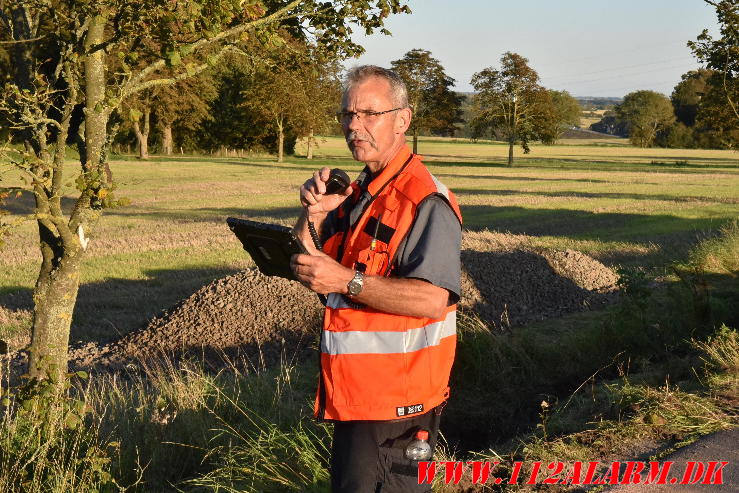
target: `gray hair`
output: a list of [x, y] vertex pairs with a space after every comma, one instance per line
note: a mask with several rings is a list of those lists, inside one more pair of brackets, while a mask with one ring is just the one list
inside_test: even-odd
[[391, 98], [395, 107], [404, 108], [408, 107], [408, 94], [406, 86], [404, 82], [394, 71], [373, 65], [363, 65], [352, 68], [345, 76], [344, 89], [345, 94], [353, 87], [372, 78], [378, 78], [386, 80], [390, 84]]

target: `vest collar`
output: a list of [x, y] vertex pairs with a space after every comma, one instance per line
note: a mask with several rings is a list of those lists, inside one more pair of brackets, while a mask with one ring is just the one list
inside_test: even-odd
[[411, 155], [411, 151], [408, 145], [404, 144], [395, 156], [391, 160], [370, 183], [367, 189], [372, 196], [377, 195], [382, 188], [401, 171], [404, 165], [408, 162]]

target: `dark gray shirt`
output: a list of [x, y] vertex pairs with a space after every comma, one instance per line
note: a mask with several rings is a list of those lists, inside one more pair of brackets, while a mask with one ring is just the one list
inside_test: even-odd
[[448, 290], [450, 294], [449, 305], [454, 304], [459, 300], [460, 290], [460, 265], [461, 227], [456, 215], [446, 201], [438, 196], [430, 196], [418, 207], [416, 219], [405, 241], [399, 246], [398, 265], [396, 272], [397, 277], [421, 279]]

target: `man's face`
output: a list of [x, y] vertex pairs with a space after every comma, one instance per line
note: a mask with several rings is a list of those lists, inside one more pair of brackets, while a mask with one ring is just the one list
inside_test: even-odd
[[[405, 133], [410, 122], [410, 110], [406, 109], [395, 111], [371, 117], [363, 115], [353, 117], [350, 121], [344, 121], [342, 127], [349, 148], [352, 152], [354, 159], [366, 163], [374, 173], [384, 167], [395, 154], [400, 146], [405, 140]], [[390, 110], [396, 107], [392, 99], [390, 85], [386, 80], [379, 78], [370, 78], [353, 87], [344, 95], [342, 110], [348, 112], [370, 111], [379, 112]]]

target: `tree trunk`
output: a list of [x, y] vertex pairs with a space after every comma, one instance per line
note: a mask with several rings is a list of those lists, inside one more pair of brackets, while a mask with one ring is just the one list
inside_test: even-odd
[[141, 118], [143, 121], [143, 131], [141, 128], [138, 120], [133, 122], [133, 127], [138, 143], [139, 159], [146, 160], [149, 158], [148, 149], [149, 124], [150, 122], [150, 110], [147, 106], [143, 112]]
[[103, 163], [104, 147], [107, 141], [107, 127], [109, 112], [105, 105], [106, 73], [106, 64], [105, 51], [101, 48], [94, 48], [103, 43], [106, 18], [99, 15], [92, 18], [85, 40], [86, 51], [95, 50], [87, 54], [84, 64], [85, 76], [85, 141], [86, 157], [84, 165], [92, 169], [96, 169], [102, 165], [105, 169], [108, 180], [112, 179], [107, 164]]
[[173, 153], [173, 143], [172, 128], [171, 124], [164, 125], [163, 131], [162, 144], [164, 153], [168, 156], [171, 156]]
[[514, 151], [515, 139], [516, 138], [513, 137], [509, 138], [509, 143], [508, 162], [508, 166], [513, 166], [513, 157]]
[[311, 160], [309, 159], [313, 159], [313, 147], [314, 135], [312, 127], [309, 132], [308, 138], [307, 141], [307, 154], [306, 159]]
[[418, 149], [418, 132], [417, 128], [414, 128], [413, 135], [413, 153], [417, 155]]
[[283, 122], [279, 119], [277, 120], [278, 134], [278, 158], [277, 163], [283, 163], [284, 143], [284, 131]]
[[87, 240], [84, 235], [84, 228], [95, 222], [100, 215], [99, 207], [92, 207], [100, 197], [99, 193], [113, 178], [104, 160], [107, 137], [107, 121], [109, 112], [105, 104], [106, 59], [104, 51], [97, 47], [103, 43], [106, 19], [102, 16], [94, 16], [90, 21], [84, 43], [86, 54], [84, 59], [85, 87], [84, 153], [80, 156], [83, 170], [98, 175], [95, 186], [87, 183], [78, 200], [68, 222], [63, 214], [57, 190], [62, 181], [63, 153], [69, 122], [67, 118], [59, 135], [57, 154], [59, 174], [54, 177], [54, 186], [50, 195], [45, 195], [41, 184], [36, 185], [35, 193], [42, 263], [34, 290], [34, 311], [29, 368], [29, 375], [38, 379], [49, 379], [61, 384], [67, 370], [68, 344], [73, 313], [79, 288], [79, 270]]
[[[43, 261], [34, 290], [34, 311], [31, 350], [31, 359], [29, 369], [30, 375], [40, 379], [49, 378], [58, 381], [67, 370], [68, 346], [71, 323], [79, 287], [79, 272], [81, 252], [65, 253], [60, 260], [49, 255], [57, 251], [59, 243], [42, 232], [41, 246], [43, 253]], [[40, 224], [39, 229], [44, 229]]]

